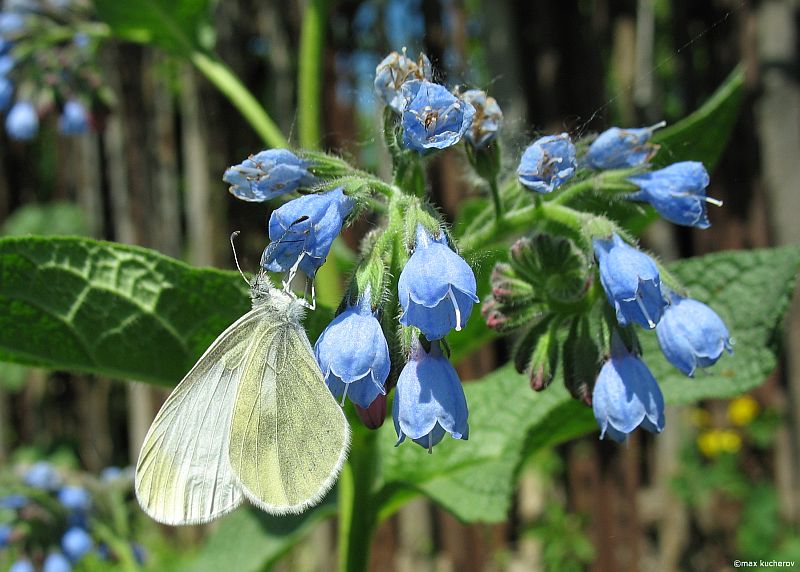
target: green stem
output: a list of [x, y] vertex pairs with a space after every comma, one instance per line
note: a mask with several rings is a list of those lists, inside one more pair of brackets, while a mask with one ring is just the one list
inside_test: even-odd
[[376, 474], [376, 444], [377, 432], [369, 430], [357, 424], [353, 429], [353, 440], [349, 459], [342, 471], [338, 485], [339, 517], [338, 541], [339, 553], [339, 571], [344, 572], [365, 572], [368, 568], [371, 543], [377, 521], [377, 513], [378, 507], [373, 498], [373, 487]]
[[262, 106], [228, 67], [214, 56], [198, 51], [193, 51], [190, 55], [190, 59], [197, 69], [223, 93], [240, 112], [267, 145], [271, 147], [288, 148], [289, 143], [280, 130]]
[[609, 171], [596, 175], [572, 185], [555, 194], [549, 202], [556, 204], [567, 204], [572, 200], [584, 193], [591, 191], [600, 191], [612, 193], [629, 193], [634, 191], [638, 188], [634, 184], [627, 181], [626, 177], [642, 171], [639, 167], [629, 169]]
[[503, 214], [503, 208], [500, 194], [498, 186], [496, 177], [492, 177], [488, 180], [490, 188], [491, 194], [494, 206], [495, 220], [499, 222], [502, 218]]
[[533, 223], [539, 220], [546, 219], [568, 227], [577, 232], [581, 232], [585, 215], [578, 211], [552, 202], [546, 203], [542, 203], [507, 212], [498, 220], [495, 220], [461, 239], [460, 244], [462, 255], [467, 256], [482, 248], [498, 243], [507, 238], [530, 229]]
[[299, 61], [298, 94], [298, 130], [300, 146], [309, 149], [319, 147], [321, 142], [321, 95], [322, 73], [326, 27], [327, 5], [327, 0], [308, 0], [303, 20], [301, 35]]

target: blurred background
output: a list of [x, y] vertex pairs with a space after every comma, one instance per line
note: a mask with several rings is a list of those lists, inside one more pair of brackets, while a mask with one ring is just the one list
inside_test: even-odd
[[[412, 57], [422, 50], [431, 58], [439, 83], [484, 88], [501, 104], [506, 120], [502, 135], [506, 171], [512, 171], [521, 150], [536, 134], [566, 131], [578, 136], [609, 127], [672, 123], [699, 107], [738, 65], [743, 67], [744, 92], [732, 140], [712, 175], [709, 195], [725, 201], [725, 208], [711, 210], [712, 228], [702, 232], [657, 222], [647, 229], [642, 241], [665, 260], [715, 251], [800, 242], [800, 75], [800, 6], [795, 0], [525, 0], [433, 0], [329, 1], [323, 57], [322, 146], [384, 176], [391, 167], [381, 139], [382, 115], [372, 89], [375, 65], [389, 52], [406, 46]], [[637, 431], [623, 447], [590, 436], [538, 454], [522, 470], [516, 501], [506, 523], [465, 525], [425, 500], [414, 501], [380, 527], [372, 551], [373, 570], [422, 571], [727, 570], [737, 557], [800, 561], [800, 312], [793, 311], [785, 333], [775, 331], [788, 359], [753, 395], [668, 411], [669, 427], [656, 439]], [[3, 235], [76, 234], [150, 247], [193, 264], [234, 268], [227, 236], [241, 229], [240, 260], [245, 271], [255, 269], [266, 240], [267, 205], [235, 202], [221, 179], [224, 169], [263, 148], [258, 136], [224, 96], [184, 60], [152, 47], [108, 40], [88, 56], [94, 91], [87, 134], [68, 137], [59, 133], [56, 114], [42, 114], [37, 138], [21, 143], [0, 132], [0, 230]], [[66, 474], [85, 472], [99, 477], [104, 468], [133, 464], [142, 439], [166, 392], [147, 386], [86, 375], [47, 372], [4, 363], [0, 365], [0, 459], [6, 471], [47, 459]], [[217, 52], [296, 144], [297, 62], [304, 1], [231, 0], [213, 3], [209, 30]], [[142, 565], [158, 571], [182, 567], [203, 551], [209, 529], [166, 529], [146, 520], [126, 493], [116, 492], [127, 535], [143, 547]], [[323, 522], [274, 566], [279, 570], [334, 570], [334, 524]], [[470, 192], [458, 153], [442, 153], [429, 163], [434, 195], [450, 216]], [[500, 344], [483, 350], [458, 366], [462, 379], [478, 378], [505, 358]], [[57, 3], [91, 20], [92, 4], [77, 1]], [[355, 226], [344, 238], [353, 247], [366, 228]], [[320, 295], [337, 302], [335, 288]]]

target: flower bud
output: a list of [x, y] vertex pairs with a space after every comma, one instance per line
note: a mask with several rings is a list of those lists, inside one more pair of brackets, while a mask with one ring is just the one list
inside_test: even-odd
[[373, 430], [380, 428], [383, 424], [385, 420], [387, 408], [387, 399], [385, 394], [379, 394], [372, 402], [369, 406], [365, 408], [355, 403], [355, 409], [359, 418], [366, 427]]

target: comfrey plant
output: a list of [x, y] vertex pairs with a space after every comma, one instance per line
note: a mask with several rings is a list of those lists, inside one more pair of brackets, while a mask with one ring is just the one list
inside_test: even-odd
[[706, 203], [720, 204], [704, 195], [709, 178], [701, 163], [681, 162], [656, 171], [649, 166], [659, 147], [650, 141], [659, 125], [637, 129], [611, 128], [591, 141], [574, 143], [567, 133], [543, 136], [530, 144], [521, 156], [514, 181], [499, 191], [501, 165], [498, 135], [504, 117], [497, 102], [481, 90], [452, 90], [431, 81], [431, 64], [423, 54], [414, 62], [405, 52], [389, 54], [376, 68], [376, 95], [386, 104], [384, 136], [394, 161], [394, 180], [389, 184], [323, 153], [279, 149], [261, 151], [227, 170], [223, 178], [236, 198], [263, 202], [293, 192], [301, 194], [273, 211], [268, 224], [270, 243], [262, 255], [262, 268], [292, 277], [301, 269], [312, 283], [342, 227], [371, 210], [379, 216], [378, 227], [362, 242], [361, 255], [337, 315], [316, 341], [315, 354], [330, 391], [344, 404], [349, 398], [365, 425], [376, 429], [386, 417], [387, 397], [395, 386], [392, 414], [399, 444], [407, 438], [431, 451], [447, 433], [459, 440], [469, 436], [468, 408], [458, 375], [448, 360], [447, 335], [464, 329], [478, 300], [478, 285], [472, 267], [460, 256], [446, 224], [427, 197], [424, 162], [432, 153], [461, 144], [468, 160], [492, 196], [496, 221], [482, 221], [486, 229], [501, 222], [505, 203], [529, 201], [541, 214], [530, 235], [512, 245], [509, 261], [497, 264], [492, 275], [492, 292], [482, 308], [488, 326], [501, 332], [524, 330], [514, 348], [516, 368], [529, 373], [532, 387], [539, 392], [551, 384], [561, 357], [567, 386], [575, 397], [592, 405], [603, 436], [621, 441], [638, 426], [657, 433], [664, 428], [664, 397], [641, 357], [634, 326], [656, 331], [666, 358], [687, 375], [715, 363], [731, 344], [725, 326], [709, 307], [685, 297], [684, 289], [655, 259], [637, 248], [619, 224], [580, 205], [589, 192], [609, 198], [648, 202], [669, 221], [707, 228]]
[[95, 569], [106, 568], [110, 562], [124, 562], [129, 570], [145, 563], [146, 554], [141, 545], [127, 538], [128, 531], [126, 505], [131, 496], [132, 472], [108, 467], [99, 477], [65, 471], [45, 461], [39, 461], [29, 466], [18, 465], [0, 474], [0, 559], [0, 567], [11, 570], [41, 570], [45, 572], [69, 572], [74, 569]]
[[37, 136], [41, 122], [45, 116], [55, 114], [59, 132], [70, 137], [86, 133], [94, 122], [93, 114], [103, 113], [109, 102], [109, 95], [101, 86], [100, 76], [94, 63], [96, 44], [95, 35], [88, 33], [93, 27], [87, 5], [81, 2], [32, 1], [23, 3], [6, 1], [0, 13], [0, 113], [5, 113], [5, 130], [11, 140], [30, 141]]

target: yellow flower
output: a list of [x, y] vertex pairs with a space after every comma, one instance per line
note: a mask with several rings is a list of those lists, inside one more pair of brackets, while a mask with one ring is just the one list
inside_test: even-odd
[[728, 405], [727, 415], [730, 422], [736, 426], [745, 426], [752, 422], [757, 415], [760, 408], [758, 403], [751, 395], [743, 395], [732, 400]]
[[727, 429], [713, 429], [701, 432], [697, 438], [697, 445], [700, 450], [706, 457], [713, 458], [717, 457], [721, 453], [735, 453], [739, 451], [742, 443], [740, 435], [735, 431]]

